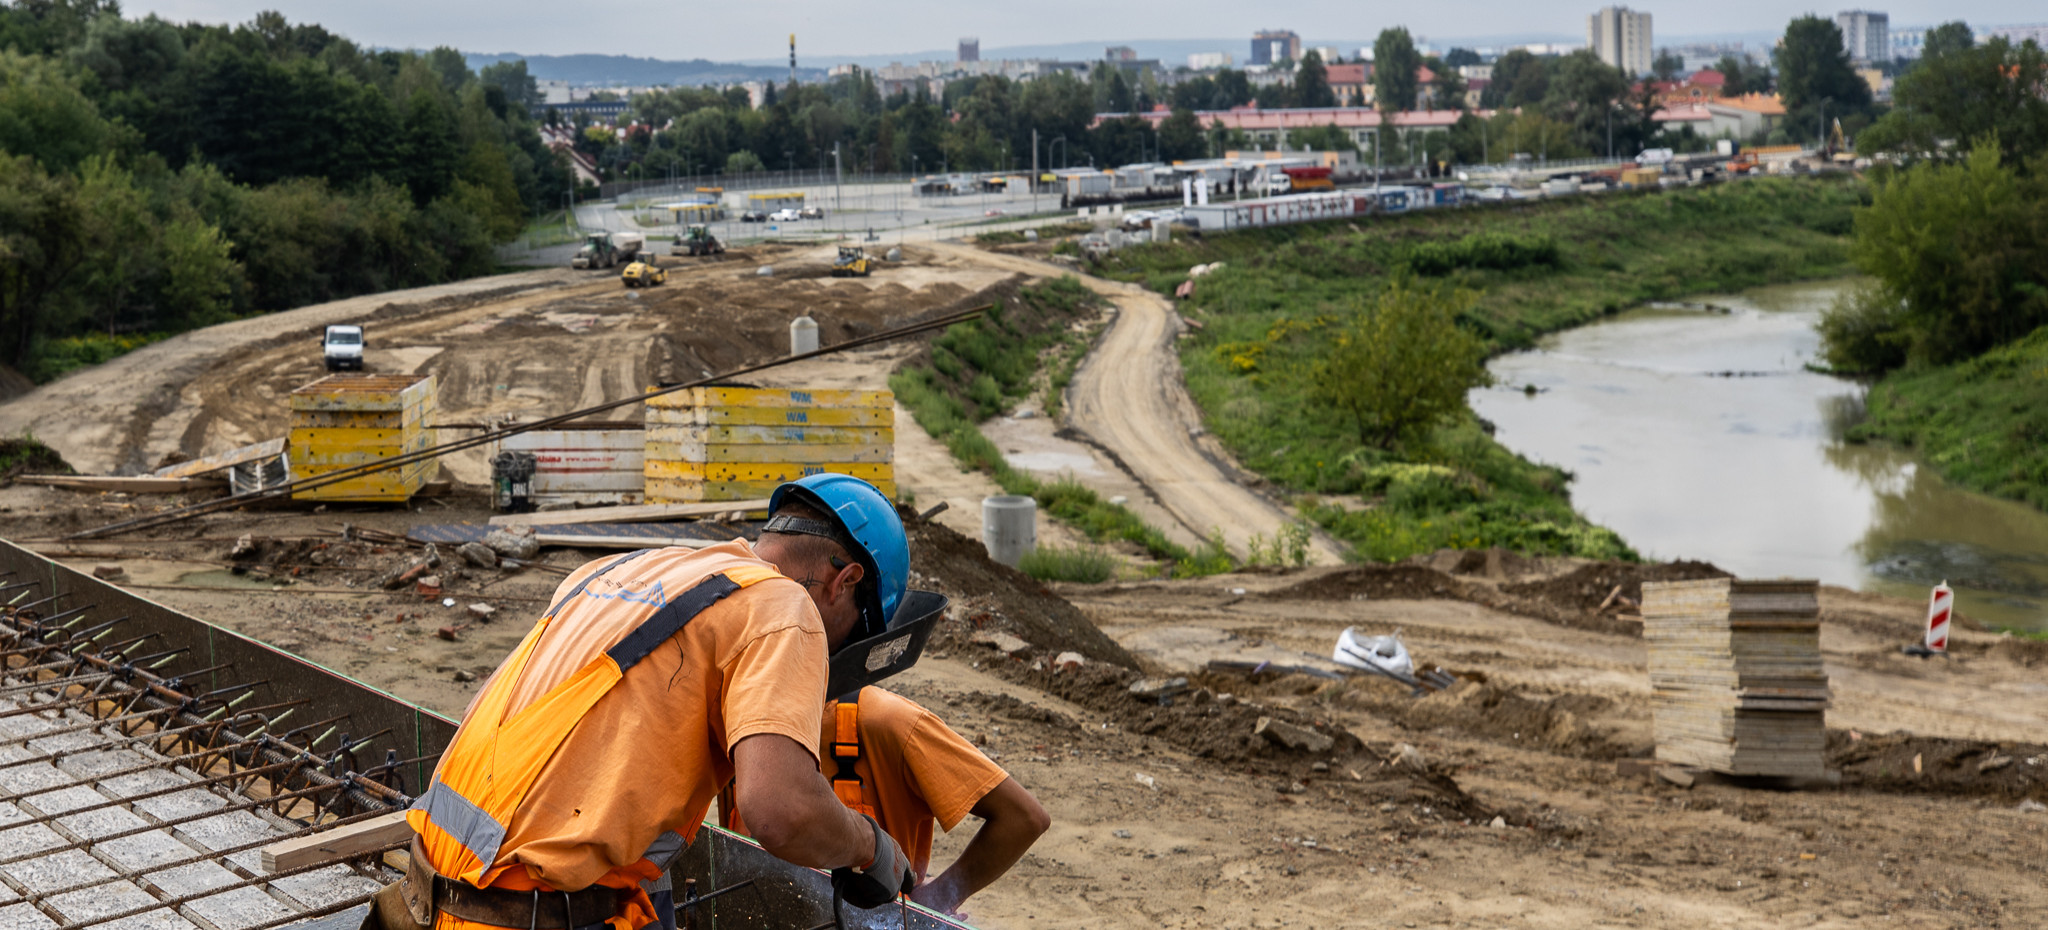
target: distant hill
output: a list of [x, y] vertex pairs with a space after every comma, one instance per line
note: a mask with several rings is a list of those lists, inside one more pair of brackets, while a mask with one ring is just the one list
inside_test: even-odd
[[[469, 67], [475, 71], [505, 61], [526, 60], [530, 74], [540, 80], [560, 80], [575, 84], [602, 85], [718, 85], [760, 80], [785, 80], [789, 73], [787, 65], [752, 65], [696, 59], [685, 61], [674, 61], [616, 55], [583, 54], [569, 55], [524, 55], [516, 53], [464, 53]], [[799, 79], [808, 81], [822, 78], [825, 70], [816, 68], [798, 68]]]

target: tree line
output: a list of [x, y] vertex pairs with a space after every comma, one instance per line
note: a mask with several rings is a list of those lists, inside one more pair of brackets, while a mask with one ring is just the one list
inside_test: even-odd
[[238, 27], [125, 18], [113, 0], [19, 0], [0, 7], [0, 361], [41, 381], [160, 334], [347, 296], [440, 282], [495, 271], [494, 246], [517, 235], [537, 209], [558, 203], [569, 182], [561, 160], [543, 145], [527, 107], [539, 98], [522, 62], [471, 73], [458, 51], [369, 51], [323, 29], [266, 12]]
[[2048, 53], [2032, 41], [2017, 45], [1999, 37], [1977, 46], [1963, 23], [1950, 23], [1930, 34], [1920, 62], [1897, 79], [1892, 108], [1860, 135], [1857, 152], [1888, 156], [1876, 167], [1871, 205], [1856, 217], [1853, 255], [1871, 281], [1828, 312], [1821, 326], [1827, 361], [1840, 371], [1877, 373], [1903, 367], [1941, 365], [1972, 358], [2025, 337], [2048, 324]]

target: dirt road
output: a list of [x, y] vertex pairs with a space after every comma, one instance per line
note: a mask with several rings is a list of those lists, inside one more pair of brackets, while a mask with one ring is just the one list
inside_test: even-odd
[[[1116, 318], [1076, 373], [1068, 390], [1067, 424], [1110, 453], [1133, 474], [1188, 533], [1200, 539], [1219, 529], [1232, 550], [1242, 556], [1254, 535], [1273, 541], [1295, 516], [1245, 483], [1245, 475], [1213, 439], [1205, 441], [1200, 414], [1187, 394], [1173, 343], [1181, 325], [1167, 300], [1140, 287], [1081, 275], [1081, 282], [1116, 305]], [[994, 267], [1040, 277], [1075, 273], [1070, 269], [1024, 257], [936, 243], [928, 248]], [[1319, 532], [1312, 539], [1311, 560], [1315, 565], [1340, 562], [1337, 548]]]
[[225, 361], [261, 347], [286, 350], [318, 372], [320, 351], [313, 342], [327, 324], [370, 323], [374, 345], [376, 324], [403, 319], [454, 303], [554, 289], [584, 278], [561, 268], [483, 278], [412, 290], [370, 295], [242, 320], [185, 333], [69, 375], [0, 406], [0, 434], [15, 435], [28, 429], [84, 473], [134, 473], [148, 469], [162, 453], [202, 437], [186, 435], [203, 408], [187, 396], [206, 382], [218, 383], [218, 367]]

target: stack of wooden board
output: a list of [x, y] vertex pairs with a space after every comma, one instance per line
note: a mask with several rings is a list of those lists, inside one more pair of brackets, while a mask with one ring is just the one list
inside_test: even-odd
[[768, 497], [777, 485], [812, 474], [841, 473], [863, 478], [892, 499], [896, 493], [893, 470], [893, 394], [887, 391], [803, 390], [704, 386], [647, 400], [644, 499], [649, 503], [750, 500]]
[[[435, 409], [436, 385], [432, 375], [330, 375], [293, 391], [290, 398], [291, 417], [286, 456], [295, 481], [422, 451], [433, 444], [425, 424]], [[296, 500], [404, 501], [439, 475], [439, 459], [429, 459], [293, 493]]]
[[1830, 694], [1819, 648], [1817, 581], [1808, 580], [1753, 581], [1727, 578], [1698, 581], [1644, 584], [1642, 610], [1652, 694], [1657, 759], [1737, 775], [1817, 777], [1824, 775], [1825, 713]]

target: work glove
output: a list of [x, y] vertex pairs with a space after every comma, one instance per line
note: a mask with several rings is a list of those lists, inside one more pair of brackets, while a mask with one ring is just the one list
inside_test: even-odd
[[831, 879], [835, 891], [843, 900], [863, 909], [872, 909], [890, 903], [900, 894], [910, 891], [915, 886], [915, 877], [908, 858], [895, 840], [885, 833], [873, 817], [862, 814], [873, 830], [875, 839], [875, 858], [866, 868], [847, 866], [832, 870]]

